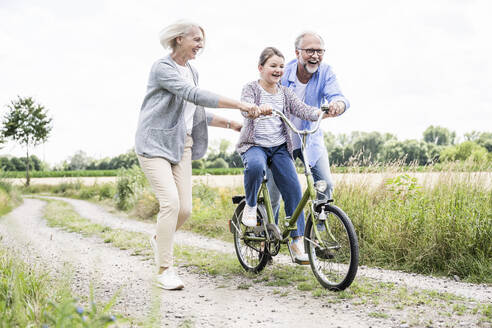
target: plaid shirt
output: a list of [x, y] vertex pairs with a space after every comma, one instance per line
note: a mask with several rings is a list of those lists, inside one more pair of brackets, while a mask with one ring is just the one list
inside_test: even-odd
[[[284, 96], [284, 105], [283, 112], [286, 114], [291, 114], [306, 120], [315, 121], [318, 119], [318, 108], [307, 105], [298, 98], [292, 90], [279, 84], [278, 86], [279, 92], [283, 92]], [[245, 117], [244, 123], [236, 149], [240, 155], [245, 152], [250, 148], [257, 145], [254, 139], [255, 133], [255, 129], [257, 125], [257, 120]], [[260, 105], [261, 95], [261, 90], [257, 80], [244, 85], [241, 96], [241, 101]], [[283, 133], [286, 139], [288, 150], [292, 157], [292, 140], [289, 131], [290, 128], [283, 122]]]

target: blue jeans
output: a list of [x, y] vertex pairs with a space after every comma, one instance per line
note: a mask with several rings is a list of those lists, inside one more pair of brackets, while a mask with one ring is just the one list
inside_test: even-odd
[[[291, 216], [302, 197], [301, 186], [298, 179], [293, 161], [287, 149], [286, 144], [274, 147], [269, 147], [253, 146], [241, 155], [245, 167], [244, 174], [244, 184], [246, 196], [246, 203], [250, 206], [255, 206], [257, 202], [257, 195], [263, 179], [267, 171], [267, 163], [271, 162], [269, 171], [271, 170], [272, 179], [278, 187], [281, 195], [285, 202], [285, 211], [287, 216]], [[303, 211], [297, 221], [297, 230], [291, 232], [291, 237], [303, 236], [305, 225]]]
[[[331, 199], [334, 187], [333, 181], [332, 180], [328, 156], [321, 156], [314, 166], [310, 167], [312, 172], [314, 181], [325, 180], [327, 184], [327, 188], [325, 192], [328, 198]], [[268, 169], [267, 174], [268, 183], [267, 184], [269, 191], [272, 204], [272, 208], [275, 215], [276, 223], [278, 220], [278, 213], [280, 206], [280, 197], [281, 195], [277, 187], [275, 182], [271, 178], [271, 173]], [[302, 155], [301, 149], [296, 149], [293, 151], [294, 159], [300, 158], [304, 163], [304, 159]], [[317, 196], [320, 198], [320, 195]]]

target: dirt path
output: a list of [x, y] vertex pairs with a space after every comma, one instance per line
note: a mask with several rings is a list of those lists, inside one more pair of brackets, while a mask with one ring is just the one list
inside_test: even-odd
[[[442, 278], [435, 278], [427, 276], [374, 268], [360, 267], [357, 275], [376, 279], [380, 281], [391, 282], [413, 288], [429, 289], [441, 292], [447, 292], [466, 297], [474, 298], [480, 301], [492, 303], [492, 288], [485, 285], [481, 285], [459, 282], [450, 279]], [[66, 201], [73, 206], [76, 211], [82, 216], [100, 224], [125, 230], [153, 234], [155, 228], [153, 224], [119, 217], [107, 212], [100, 206], [86, 201], [59, 197], [46, 197], [48, 198]], [[227, 253], [234, 253], [234, 246], [230, 243], [208, 238], [186, 231], [177, 231], [175, 242], [179, 245], [185, 245]], [[286, 264], [291, 263], [290, 257], [285, 256], [278, 256], [274, 259], [278, 262]]]
[[[151, 313], [152, 304], [156, 303], [161, 326], [234, 327], [410, 327], [405, 322], [411, 321], [416, 314], [412, 308], [397, 312], [389, 305], [379, 305], [353, 306], [350, 300], [333, 301], [333, 297], [315, 298], [290, 288], [288, 296], [280, 297], [274, 291], [282, 288], [253, 284], [246, 290], [238, 289], [238, 284], [251, 282], [251, 279], [242, 278], [232, 281], [226, 278], [193, 273], [183, 267], [177, 268], [186, 285], [185, 290], [174, 292], [162, 291], [152, 286], [153, 261], [148, 261], [112, 247], [95, 238], [89, 238], [48, 227], [42, 218], [43, 201], [35, 199], [25, 199], [22, 205], [0, 220], [1, 244], [19, 253], [26, 261], [45, 265], [55, 275], [62, 275], [68, 266], [73, 273], [72, 286], [78, 295], [88, 295], [88, 287], [92, 282], [98, 299], [106, 300], [121, 288], [121, 295], [115, 309], [121, 313], [145, 320]], [[376, 269], [362, 268], [359, 275], [392, 282], [413, 288], [419, 287], [473, 297], [477, 302], [492, 303], [492, 291], [489, 287], [459, 283], [444, 279], [438, 279]], [[118, 217], [91, 203], [72, 199], [61, 199], [71, 204], [80, 215], [95, 222], [115, 228], [148, 233], [153, 233], [153, 224]], [[206, 238], [186, 232], [179, 232], [176, 243], [231, 253], [233, 247], [227, 243]], [[435, 321], [434, 327], [448, 326], [475, 327], [475, 319], [465, 316], [458, 321], [444, 316]], [[389, 318], [373, 317], [369, 313], [385, 307], [390, 314]]]

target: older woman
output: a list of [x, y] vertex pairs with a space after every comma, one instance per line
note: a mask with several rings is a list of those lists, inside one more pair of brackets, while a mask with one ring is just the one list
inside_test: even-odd
[[259, 114], [258, 106], [230, 99], [199, 88], [197, 70], [189, 64], [203, 47], [205, 42], [205, 34], [203, 28], [197, 24], [185, 21], [180, 21], [165, 28], [160, 35], [160, 42], [164, 48], [171, 48], [171, 53], [155, 62], [152, 66], [147, 86], [147, 91], [141, 108], [136, 135], [135, 146], [140, 165], [159, 201], [160, 209], [157, 219], [156, 234], [150, 239], [158, 269], [157, 285], [164, 289], [181, 289], [184, 285], [173, 269], [173, 240], [175, 231], [180, 228], [190, 215], [192, 207], [191, 161], [202, 157], [207, 149], [207, 116], [203, 107], [226, 108], [238, 109], [254, 116]]

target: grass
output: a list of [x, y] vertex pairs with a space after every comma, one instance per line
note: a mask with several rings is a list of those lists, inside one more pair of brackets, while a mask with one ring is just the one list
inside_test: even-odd
[[124, 321], [111, 314], [111, 309], [115, 301], [115, 297], [104, 305], [96, 303], [91, 290], [88, 305], [84, 305], [71, 295], [69, 283], [66, 279], [56, 280], [52, 279], [42, 269], [28, 265], [0, 248], [0, 314], [0, 327], [107, 327]]
[[151, 252], [148, 246], [148, 237], [145, 233], [131, 232], [120, 229], [112, 229], [109, 227], [94, 223], [89, 220], [81, 218], [79, 214], [73, 210], [72, 206], [66, 202], [54, 200], [50, 200], [42, 199], [48, 203], [44, 209], [44, 216], [49, 226], [62, 228], [67, 231], [79, 233], [86, 236], [95, 236], [100, 238], [106, 243], [111, 243], [120, 249], [133, 251], [132, 255], [139, 255], [150, 256]]
[[434, 187], [422, 188], [415, 179], [392, 180], [377, 189], [365, 190], [362, 187], [342, 184], [337, 187], [335, 197], [337, 205], [344, 209], [352, 220], [358, 234], [362, 264], [427, 274], [451, 276], [456, 275], [466, 281], [480, 283], [492, 283], [492, 191], [482, 184], [471, 181], [455, 181], [452, 175], [444, 175]]
[[0, 178], [0, 217], [8, 213], [17, 206], [22, 203], [22, 199], [20, 193], [18, 189], [13, 187], [11, 183]]
[[[117, 176], [118, 170], [75, 170], [71, 171], [30, 171], [29, 174], [31, 178], [39, 178], [62, 177], [94, 177], [113, 176]], [[6, 171], [2, 173], [4, 178], [25, 178], [27, 172], [23, 171]]]

